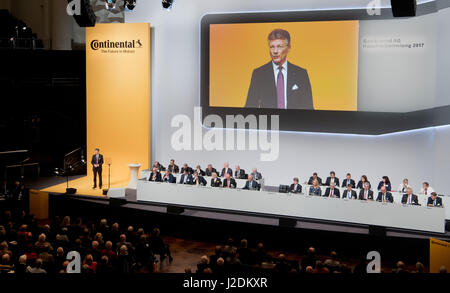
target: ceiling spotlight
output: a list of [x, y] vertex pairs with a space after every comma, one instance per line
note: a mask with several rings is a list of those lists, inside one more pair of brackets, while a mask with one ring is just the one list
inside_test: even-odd
[[162, 0], [162, 7], [165, 9], [170, 10], [172, 8], [173, 2], [175, 0]]
[[106, 0], [105, 3], [105, 8], [110, 11], [115, 9], [116, 7], [116, 0]]
[[136, 0], [125, 0], [125, 8], [129, 10], [133, 10], [135, 8], [136, 4]]

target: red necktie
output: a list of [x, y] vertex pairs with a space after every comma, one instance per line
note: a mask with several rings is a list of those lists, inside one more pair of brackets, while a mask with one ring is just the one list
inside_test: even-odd
[[332, 197], [333, 193], [333, 189], [330, 189], [330, 193], [329, 197]]
[[285, 96], [284, 90], [285, 92], [284, 85], [284, 77], [282, 71], [283, 67], [280, 65], [278, 68], [277, 85], [277, 108], [280, 109], [285, 109], [285, 99], [284, 94]]

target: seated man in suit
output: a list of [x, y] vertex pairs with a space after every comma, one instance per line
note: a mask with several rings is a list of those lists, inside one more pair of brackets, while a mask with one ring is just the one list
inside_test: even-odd
[[428, 195], [429, 195], [433, 192], [435, 191], [433, 189], [428, 182], [423, 182], [421, 192], [421, 194]]
[[335, 173], [336, 172], [332, 171], [331, 170], [329, 178], [328, 176], [325, 183], [326, 186], [330, 186], [331, 181], [332, 182], [336, 185], [334, 186], [339, 186], [339, 180], [336, 176], [335, 178]]
[[179, 173], [179, 168], [177, 164], [176, 166], [174, 159], [171, 159], [168, 167], [167, 168], [170, 172], [175, 174]]
[[246, 183], [243, 189], [252, 190], [258, 190], [260, 189], [260, 185], [254, 179], [252, 175], [249, 175]]
[[349, 183], [351, 184], [348, 184], [346, 189], [343, 193], [343, 199], [357, 199], [357, 193], [351, 188], [353, 188], [353, 184]]
[[352, 188], [355, 188], [356, 184], [355, 186], [355, 181], [351, 178], [351, 174], [349, 173], [346, 174], [346, 179], [343, 180], [341, 188], [342, 187], [347, 187], [350, 183], [352, 186]]
[[193, 169], [190, 167], [189, 167], [187, 163], [184, 163], [182, 168], [181, 169], [181, 173], [184, 173], [185, 170], [187, 170], [189, 174], [193, 175], [191, 174], [193, 174]]
[[245, 170], [240, 168], [240, 167], [241, 166], [237, 165], [236, 164], [234, 177], [237, 179], [245, 179]]
[[401, 202], [403, 204], [409, 204], [418, 205], [418, 196], [414, 194], [413, 195], [413, 191], [411, 187], [407, 187], [406, 192], [406, 194], [403, 194]]
[[162, 181], [168, 183], [176, 183], [176, 180], [175, 175], [174, 177], [172, 173], [168, 168], [165, 172], [164, 177], [163, 175]]
[[409, 181], [408, 178], [404, 178], [402, 182], [403, 183], [399, 185], [397, 189], [397, 192], [401, 193], [405, 193], [409, 185]]
[[197, 171], [195, 171], [193, 176], [193, 180], [192, 184], [195, 185], [205, 186], [207, 185], [207, 181], [205, 180], [203, 176], [199, 175]]
[[322, 194], [321, 189], [319, 185], [319, 181], [316, 179], [315, 178], [312, 182], [312, 185], [311, 185], [308, 193], [309, 195], [322, 196]]
[[384, 203], [386, 202], [393, 203], [393, 197], [391, 193], [387, 191], [386, 186], [381, 186], [380, 191], [378, 194], [376, 201], [382, 202]]
[[160, 164], [159, 161], [155, 161], [153, 165], [153, 167], [156, 167], [159, 172], [164, 171], [165, 171], [165, 167]]
[[373, 192], [374, 191], [370, 190], [370, 183], [366, 181], [365, 183], [364, 181], [363, 189], [360, 190], [359, 197], [360, 200], [373, 200]]
[[224, 167], [221, 172], [220, 177], [225, 177], [225, 174], [230, 174], [232, 177], [233, 173], [233, 172], [231, 168], [229, 168], [229, 164], [227, 161], [225, 164], [224, 162]]
[[220, 179], [220, 177], [219, 179], [216, 172], [214, 172], [212, 173], [211, 186], [214, 187], [221, 187], [222, 183]]
[[319, 185], [322, 185], [322, 179], [319, 177], [318, 176], [317, 172], [315, 172], [314, 171], [313, 176], [310, 177], [307, 184], [309, 185], [313, 185], [313, 181], [316, 180], [317, 180]]
[[302, 187], [299, 183], [299, 180], [296, 176], [293, 180], [293, 184], [290, 185], [289, 192], [292, 193], [301, 193], [302, 191]]
[[163, 181], [162, 180], [161, 175], [157, 168], [158, 167], [153, 167], [152, 172], [149, 177], [148, 181], [159, 182]]
[[330, 181], [330, 187], [327, 188], [323, 196], [329, 197], [333, 197], [340, 198], [340, 192], [338, 188], [335, 188], [335, 184], [334, 181]]
[[214, 168], [213, 168], [211, 164], [208, 164], [208, 166], [206, 170], [205, 169], [206, 176], [212, 176], [213, 173], [217, 173], [217, 170]]
[[181, 176], [179, 183], [182, 184], [192, 184], [193, 178], [191, 174], [189, 172], [188, 168], [186, 168], [183, 170], [183, 174]]
[[236, 188], [236, 182], [234, 178], [233, 179], [229, 173], [226, 173], [225, 178], [223, 182], [223, 187], [230, 188]]
[[202, 170], [200, 165], [197, 165], [195, 170], [194, 173], [197, 172], [199, 176], [205, 176], [206, 173]]
[[430, 197], [427, 200], [427, 206], [432, 207], [442, 207], [442, 198], [438, 197], [436, 192], [432, 192]]
[[254, 180], [258, 180], [262, 179], [262, 174], [257, 171], [257, 168], [253, 168], [253, 169], [251, 174]]

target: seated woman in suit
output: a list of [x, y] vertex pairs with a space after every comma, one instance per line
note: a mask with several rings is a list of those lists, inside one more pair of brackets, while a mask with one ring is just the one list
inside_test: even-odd
[[321, 189], [319, 185], [319, 183], [317, 179], [314, 179], [312, 183], [312, 187], [311, 185], [308, 193], [310, 194], [308, 195], [312, 195], [321, 196], [322, 194]]
[[362, 175], [360, 181], [358, 183], [356, 188], [359, 189], [363, 189], [364, 187], [364, 183], [367, 182], [369, 183], [369, 188], [370, 186], [370, 182], [369, 182], [367, 177], [366, 175]]
[[386, 187], [386, 191], [391, 191], [391, 183], [388, 176], [383, 176], [381, 181], [379, 182], [378, 187], [377, 189], [380, 190], [382, 186], [385, 186]]

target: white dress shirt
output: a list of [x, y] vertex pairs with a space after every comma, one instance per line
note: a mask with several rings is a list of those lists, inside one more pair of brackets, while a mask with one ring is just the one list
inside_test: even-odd
[[[288, 66], [287, 58], [284, 63], [282, 65], [282, 72], [284, 80], [284, 99], [285, 109], [287, 109], [287, 78]], [[278, 65], [273, 62], [272, 63], [274, 72], [275, 82], [275, 86], [277, 86], [277, 84], [279, 69]]]
[[[426, 194], [427, 195], [432, 195], [430, 194], [435, 191], [434, 190], [433, 188], [429, 186], [427, 189]], [[425, 194], [425, 190], [423, 187], [421, 190], [421, 194]]]

